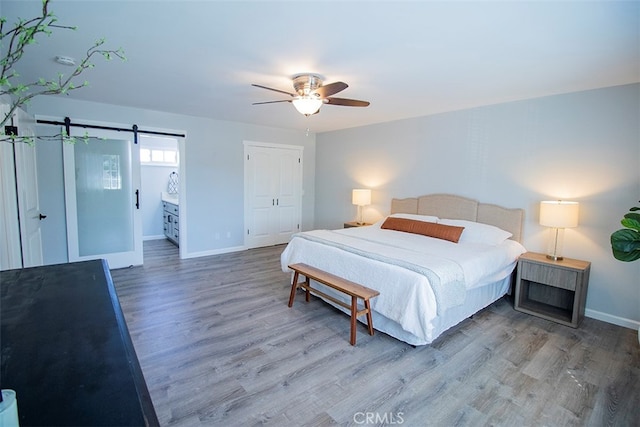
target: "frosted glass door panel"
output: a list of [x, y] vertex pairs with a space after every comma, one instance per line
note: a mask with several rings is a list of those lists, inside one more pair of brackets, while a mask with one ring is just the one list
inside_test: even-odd
[[78, 143], [75, 148], [76, 186], [79, 255], [82, 257], [110, 253], [132, 251], [134, 247], [133, 220], [133, 212], [131, 208], [131, 202], [134, 198], [131, 179], [131, 155], [128, 141], [118, 140], [108, 140], [104, 141], [93, 141], [88, 144]]
[[90, 135], [98, 138], [91, 138], [87, 143], [80, 141], [74, 144], [63, 144], [68, 248], [69, 262], [103, 258], [107, 260], [110, 268], [119, 268], [143, 264], [140, 180], [139, 147], [130, 139], [123, 139], [120, 133], [91, 130]]

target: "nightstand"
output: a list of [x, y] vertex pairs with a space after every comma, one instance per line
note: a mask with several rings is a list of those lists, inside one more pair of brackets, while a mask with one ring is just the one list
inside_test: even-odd
[[355, 221], [350, 221], [352, 222], [345, 222], [343, 228], [349, 228], [356, 227], [369, 226], [373, 224], [369, 223], [359, 224]]
[[576, 329], [584, 317], [586, 299], [590, 268], [590, 262], [566, 258], [561, 261], [554, 261], [549, 259], [543, 254], [528, 252], [519, 257], [516, 284], [514, 308], [519, 311], [523, 312], [572, 327]]

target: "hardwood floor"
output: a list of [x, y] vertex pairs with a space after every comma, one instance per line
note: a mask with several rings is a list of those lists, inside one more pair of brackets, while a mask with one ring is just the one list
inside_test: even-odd
[[164, 240], [145, 242], [145, 266], [111, 271], [135, 348], [162, 426], [241, 425], [265, 424], [278, 426], [327, 425], [540, 426], [640, 426], [640, 349], [636, 331], [587, 318], [578, 330], [515, 311], [510, 301], [503, 299], [451, 329], [431, 345], [414, 348], [379, 332], [369, 337], [363, 324], [358, 325], [357, 346], [349, 345], [349, 317], [314, 297], [308, 305], [300, 295], [291, 309], [287, 307], [291, 277], [280, 270], [279, 258], [283, 245], [180, 261], [176, 247]]

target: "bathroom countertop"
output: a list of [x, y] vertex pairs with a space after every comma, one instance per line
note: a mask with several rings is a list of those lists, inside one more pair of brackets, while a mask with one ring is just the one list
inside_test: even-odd
[[178, 194], [171, 194], [166, 192], [162, 192], [161, 194], [161, 198], [163, 202], [165, 202], [170, 203], [175, 205], [179, 205], [179, 198]]

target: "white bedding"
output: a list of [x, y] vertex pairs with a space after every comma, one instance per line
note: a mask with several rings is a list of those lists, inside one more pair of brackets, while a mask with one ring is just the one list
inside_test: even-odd
[[[380, 222], [372, 226], [329, 231], [323, 230], [299, 233], [293, 237], [281, 256], [282, 271], [289, 271], [288, 265], [302, 262], [379, 291], [381, 295], [371, 300], [374, 327], [397, 338], [415, 345], [430, 343], [445, 330], [468, 317], [466, 307], [484, 307], [503, 295], [509, 288], [503, 284], [515, 267], [518, 256], [525, 251], [524, 247], [515, 241], [507, 240], [497, 246], [477, 243], [456, 243], [424, 236], [392, 230], [380, 229]], [[500, 284], [499, 291], [485, 292], [471, 290], [496, 283]], [[334, 292], [329, 288], [322, 288], [328, 293], [348, 303], [344, 295]], [[478, 301], [476, 295], [490, 295], [491, 301]], [[462, 289], [451, 291], [458, 281]], [[452, 312], [464, 317], [451, 319]]]

